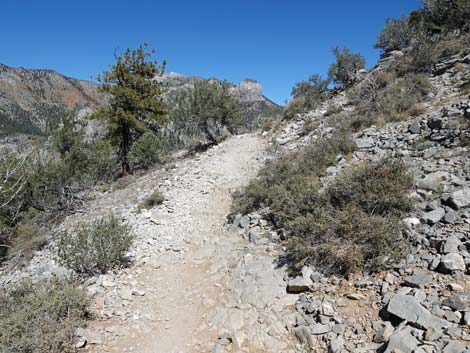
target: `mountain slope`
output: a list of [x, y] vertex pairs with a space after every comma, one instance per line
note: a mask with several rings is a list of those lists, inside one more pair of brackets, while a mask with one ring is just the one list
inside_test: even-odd
[[[0, 64], [0, 135], [15, 133], [42, 134], [46, 132], [48, 122], [58, 118], [70, 111], [76, 111], [87, 107], [95, 109], [106, 102], [106, 95], [97, 91], [97, 85], [91, 82], [66, 77], [52, 70], [15, 68]], [[264, 110], [278, 108], [277, 104], [263, 96], [261, 85], [254, 80], [248, 79], [233, 86], [233, 92], [240, 97], [245, 126], [251, 128], [257, 125]], [[204, 78], [171, 73], [163, 76], [163, 83], [170, 94], [181, 88], [187, 87]]]
[[21, 68], [14, 68], [0, 64], [0, 133], [7, 134], [12, 132], [29, 133], [44, 133], [48, 122], [65, 114], [71, 110], [78, 110], [85, 107], [96, 108], [103, 102], [105, 96], [97, 91], [97, 86], [91, 82], [73, 79], [62, 75], [52, 70], [32, 70]]

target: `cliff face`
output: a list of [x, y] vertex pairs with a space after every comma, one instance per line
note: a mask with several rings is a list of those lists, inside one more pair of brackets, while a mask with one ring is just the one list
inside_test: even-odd
[[52, 70], [32, 70], [20, 68], [13, 68], [0, 64], [0, 134], [6, 134], [18, 132], [23, 133], [44, 133], [48, 122], [61, 116], [68, 112], [88, 107], [95, 109], [104, 101], [104, 95], [97, 91], [97, 86], [91, 82], [78, 80], [66, 77]]
[[[6, 135], [14, 133], [42, 134], [46, 132], [48, 122], [58, 118], [71, 111], [76, 111], [86, 108], [95, 109], [106, 102], [106, 95], [97, 91], [97, 85], [91, 82], [69, 78], [51, 70], [33, 70], [21, 68], [14, 68], [0, 64], [0, 135]], [[279, 107], [274, 103], [262, 95], [261, 84], [253, 80], [245, 80], [233, 87], [233, 93], [240, 97], [245, 125], [250, 128], [256, 126], [264, 110]], [[192, 85], [199, 80], [204, 80], [200, 77], [188, 76], [175, 73], [168, 73], [162, 79], [170, 95], [178, 89]]]

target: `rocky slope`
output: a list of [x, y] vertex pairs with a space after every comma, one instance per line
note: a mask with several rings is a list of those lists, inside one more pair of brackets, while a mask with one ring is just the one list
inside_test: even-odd
[[[77, 111], [84, 108], [95, 109], [106, 102], [106, 96], [97, 90], [97, 85], [91, 82], [69, 78], [51, 70], [35, 70], [20, 68], [15, 68], [0, 64], [0, 135], [6, 135], [17, 132], [31, 134], [45, 133], [48, 121], [59, 118], [70, 111]], [[249, 128], [256, 126], [263, 111], [279, 107], [263, 95], [261, 85], [253, 80], [245, 80], [233, 86], [233, 93], [240, 97], [245, 125]], [[200, 77], [192, 77], [174, 73], [163, 76], [163, 82], [170, 94], [180, 88], [189, 86], [198, 80], [204, 80]]]
[[85, 107], [96, 108], [102, 103], [104, 96], [97, 92], [96, 85], [90, 82], [73, 79], [62, 75], [52, 70], [32, 70], [21, 68], [14, 68], [0, 64], [0, 134], [6, 134], [18, 132], [23, 133], [45, 133], [48, 121], [59, 118], [71, 110], [78, 110]]
[[[293, 310], [294, 319], [285, 316], [284, 323], [297, 338], [313, 352], [396, 352], [411, 353], [432, 352], [461, 353], [470, 351], [470, 152], [469, 137], [470, 99], [459, 88], [470, 72], [469, 57], [464, 55], [451, 58], [439, 65], [448, 69], [436, 71], [431, 79], [433, 91], [423, 104], [424, 112], [403, 121], [389, 123], [382, 127], [373, 126], [354, 135], [358, 150], [348, 159], [341, 157], [335, 167], [328, 168], [327, 174], [321, 181], [325, 185], [347, 166], [363, 161], [371, 161], [390, 155], [400, 158], [409, 166], [415, 177], [416, 188], [413, 196], [419, 200], [417, 208], [402, 221], [408, 226], [406, 235], [413, 244], [412, 253], [391, 268], [376, 274], [358, 274], [349, 278], [325, 277], [314, 268], [304, 267], [300, 275], [286, 279], [287, 291], [299, 293], [299, 298]], [[273, 136], [273, 143], [279, 153], [297, 149], [313, 140], [336, 132], [324, 124], [329, 104], [341, 107], [343, 112], [352, 112], [354, 107], [350, 105], [346, 95], [340, 95], [314, 111], [299, 116]], [[263, 212], [236, 217], [234, 225], [244, 237], [252, 241], [264, 237], [278, 241], [283, 234], [262, 223]], [[313, 121], [317, 123], [312, 131], [306, 133], [305, 126]]]

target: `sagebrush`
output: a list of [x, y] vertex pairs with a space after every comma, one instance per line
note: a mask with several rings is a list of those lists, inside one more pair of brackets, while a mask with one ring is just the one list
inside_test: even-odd
[[112, 215], [87, 224], [82, 224], [74, 231], [65, 231], [61, 232], [56, 235], [56, 253], [57, 257], [62, 264], [80, 274], [91, 275], [102, 274], [118, 267], [126, 265], [128, 261], [127, 254], [133, 241], [133, 234], [131, 228], [127, 224], [122, 223], [116, 216]]

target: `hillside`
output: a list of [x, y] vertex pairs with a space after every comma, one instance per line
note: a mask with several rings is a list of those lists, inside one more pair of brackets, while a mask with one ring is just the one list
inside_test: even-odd
[[[123, 52], [102, 81], [113, 102], [99, 110], [109, 134], [99, 134], [101, 126], [64, 118], [47, 139], [9, 137], [0, 164], [0, 352], [23, 353], [78, 352], [105, 353], [470, 353], [470, 3], [465, 0], [428, 0], [420, 9], [398, 19], [388, 19], [374, 46], [382, 51], [379, 62], [368, 68], [364, 56], [345, 47], [333, 47], [334, 58], [326, 78], [314, 73], [292, 87], [292, 98], [282, 109], [265, 97], [259, 83], [249, 78], [235, 85], [217, 80], [169, 73], [155, 79], [163, 69], [148, 59], [155, 53], [146, 44]], [[80, 108], [93, 100], [93, 84], [76, 82], [69, 90], [82, 93], [71, 101], [62, 95], [30, 93], [52, 82], [72, 79], [40, 79], [38, 86], [17, 89], [4, 101], [21, 105], [38, 114], [36, 120], [24, 121], [39, 130], [47, 123], [36, 110], [36, 103]], [[5, 68], [18, 73], [16, 83], [28, 76], [27, 71]], [[44, 71], [39, 77], [58, 74]]]

